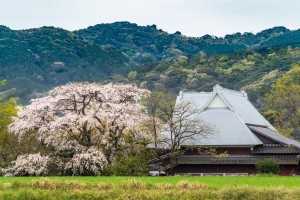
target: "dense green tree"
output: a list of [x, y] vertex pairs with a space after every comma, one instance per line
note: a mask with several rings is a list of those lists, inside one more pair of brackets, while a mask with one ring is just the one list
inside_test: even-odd
[[12, 99], [10, 99], [6, 101], [1, 101], [0, 104], [0, 131], [7, 131], [7, 128], [10, 123], [11, 123], [12, 117], [16, 115], [16, 104], [15, 100], [11, 98]]
[[281, 132], [287, 135], [292, 135], [297, 133], [300, 129], [300, 64], [297, 64], [292, 67], [292, 69], [285, 74], [279, 79], [275, 83], [271, 91], [266, 97], [265, 101], [266, 101], [265, 105], [266, 115]]
[[[39, 143], [34, 132], [27, 134], [21, 141], [13, 134], [9, 133], [8, 127], [11, 123], [13, 119], [17, 114], [18, 109], [16, 100], [12, 97], [8, 98], [0, 98], [0, 167], [5, 167], [9, 165], [11, 161], [15, 160], [17, 156], [23, 153], [33, 153], [46, 151]], [[2, 86], [6, 84], [6, 81], [0, 81]]]
[[[5, 166], [9, 161], [13, 160], [16, 154], [16, 149], [17, 139], [13, 136], [8, 133], [8, 127], [9, 125], [12, 121], [12, 117], [16, 116], [17, 110], [16, 106], [16, 102], [13, 98], [9, 98], [11, 99], [5, 101], [1, 100], [0, 101], [0, 166]], [[4, 81], [0, 81], [0, 84], [4, 85], [5, 81]]]

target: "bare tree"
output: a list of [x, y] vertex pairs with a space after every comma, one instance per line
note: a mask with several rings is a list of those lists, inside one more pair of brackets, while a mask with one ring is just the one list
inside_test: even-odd
[[194, 107], [191, 103], [187, 102], [175, 102], [175, 97], [165, 92], [154, 92], [146, 99], [145, 104], [148, 114], [150, 118], [147, 125], [152, 133], [154, 146], [156, 149], [160, 147], [164, 147], [168, 149], [172, 152], [177, 152], [182, 144], [189, 140], [191, 140], [195, 137], [200, 135], [204, 137], [211, 133], [210, 129], [199, 117], [199, 109]]
[[163, 105], [164, 100], [169, 99], [170, 99], [172, 103], [173, 99], [173, 98], [168, 96], [166, 93], [159, 91], [153, 91], [150, 95], [146, 96], [142, 101], [146, 109], [146, 113], [149, 115], [148, 119], [144, 124], [144, 128], [150, 133], [148, 134], [152, 136], [152, 141], [156, 150], [157, 146], [158, 148], [159, 140], [159, 134], [162, 128], [161, 111], [162, 107], [164, 107], [164, 103]]
[[154, 138], [154, 146], [156, 150], [157, 156], [150, 161], [150, 169], [155, 171], [164, 172], [168, 173], [168, 169], [173, 168], [176, 163], [176, 158], [178, 154], [182, 153], [181, 148], [185, 143], [194, 139], [197, 137], [206, 137], [212, 133], [210, 127], [203, 122], [200, 117], [200, 110], [194, 107], [191, 103], [187, 102], [175, 102], [175, 98], [169, 94], [165, 93], [160, 93], [159, 98], [154, 100], [150, 98], [151, 102], [150, 101], [151, 110], [156, 112], [151, 113], [147, 113], [155, 120], [149, 122], [151, 127], [161, 127], [158, 131], [153, 134]]
[[187, 102], [178, 102], [175, 106], [169, 105], [162, 110], [162, 114], [161, 118], [164, 120], [165, 125], [162, 131], [161, 138], [161, 143], [167, 144], [171, 152], [177, 152], [183, 144], [187, 141], [192, 140], [197, 136], [205, 137], [211, 134], [210, 128], [199, 118], [199, 109], [195, 108], [191, 103]]

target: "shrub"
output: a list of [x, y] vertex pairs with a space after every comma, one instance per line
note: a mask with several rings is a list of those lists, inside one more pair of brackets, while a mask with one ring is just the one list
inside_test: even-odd
[[107, 175], [126, 176], [140, 176], [147, 175], [148, 173], [148, 160], [144, 157], [140, 155], [131, 155], [127, 156], [119, 156], [116, 160], [112, 165], [111, 167], [106, 170]]
[[263, 160], [258, 162], [257, 161], [256, 168], [258, 172], [258, 173], [271, 174], [278, 174], [280, 170], [279, 167], [279, 165], [274, 161], [270, 159], [265, 159], [267, 160]]
[[102, 152], [99, 151], [93, 148], [89, 150], [85, 153], [75, 154], [72, 159], [68, 162], [67, 162], [65, 167], [65, 171], [67, 175], [85, 175], [83, 176], [90, 175], [97, 175], [101, 173], [106, 165], [107, 165], [107, 162]]
[[39, 153], [35, 153], [37, 154], [29, 154], [18, 156], [16, 160], [13, 162], [13, 166], [5, 169], [4, 168], [3, 172], [5, 176], [41, 176], [48, 175], [49, 171], [48, 170], [48, 166], [50, 162], [50, 158], [47, 156], [43, 156]]

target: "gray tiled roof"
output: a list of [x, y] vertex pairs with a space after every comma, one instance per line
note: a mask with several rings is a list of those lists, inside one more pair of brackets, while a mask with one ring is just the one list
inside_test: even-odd
[[195, 107], [204, 109], [203, 106], [206, 106], [211, 99], [215, 94], [219, 95], [229, 106], [233, 111], [239, 115], [239, 116], [245, 123], [250, 124], [260, 125], [267, 126], [272, 129], [274, 129], [272, 125], [261, 115], [248, 99], [247, 94], [243, 91], [237, 91], [224, 88], [216, 84], [212, 92], [193, 92], [188, 91], [184, 92], [180, 92], [179, 97], [178, 95], [177, 100], [182, 101], [186, 101], [192, 103]]
[[248, 125], [249, 128], [253, 131], [266, 137], [276, 141], [281, 144], [290, 145], [295, 147], [300, 148], [300, 143], [298, 141], [285, 137], [277, 132], [276, 130], [272, 130], [266, 127], [257, 126], [253, 125]]
[[263, 125], [268, 127], [272, 129], [274, 129], [272, 125], [263, 117], [248, 99], [248, 98], [245, 92], [240, 92], [232, 91], [224, 88], [218, 91], [228, 100], [228, 101], [232, 106], [234, 110], [241, 118], [245, 123], [250, 124]]
[[186, 141], [183, 145], [209, 145], [216, 146], [220, 145], [224, 146], [228, 145], [245, 146], [252, 146], [257, 145], [262, 143], [249, 129], [244, 123], [242, 123], [235, 113], [227, 109], [209, 109], [200, 113], [199, 117], [209, 128], [211, 133], [208, 136], [204, 137], [200, 135], [194, 137]]
[[[187, 102], [192, 104], [193, 106], [201, 111], [198, 115], [199, 118], [213, 130], [211, 134], [205, 137], [199, 136], [190, 139], [185, 142], [184, 145], [192, 145], [233, 146], [233, 145], [238, 146], [253, 146], [262, 144], [262, 140], [261, 142], [252, 131], [255, 129], [270, 138], [281, 141], [282, 144], [292, 145], [300, 149], [300, 143], [294, 140], [289, 139], [279, 134], [276, 130], [257, 110], [248, 99], [247, 94], [242, 91], [236, 91], [224, 88], [216, 84], [212, 92], [196, 92], [184, 91], [179, 94], [176, 103]], [[216, 96], [224, 103], [224, 107], [213, 108], [209, 106]]]

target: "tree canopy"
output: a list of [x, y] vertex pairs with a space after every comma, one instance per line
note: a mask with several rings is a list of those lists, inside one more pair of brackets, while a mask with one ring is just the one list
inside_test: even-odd
[[278, 129], [283, 133], [287, 135], [292, 136], [297, 133], [299, 134], [300, 128], [300, 64], [296, 64], [285, 74], [281, 78], [277, 80], [273, 87], [271, 91], [266, 97], [265, 110], [265, 114]]
[[[55, 166], [54, 168], [64, 174], [75, 175], [95, 175], [102, 172], [106, 166], [111, 164], [115, 159], [117, 154], [121, 152], [125, 156], [124, 146], [129, 136], [139, 140], [145, 137], [142, 132], [138, 131], [140, 124], [147, 119], [147, 115], [143, 111], [140, 101], [142, 97], [150, 92], [132, 85], [116, 85], [110, 84], [102, 85], [94, 83], [72, 83], [55, 88], [49, 92], [47, 96], [36, 99], [34, 99], [30, 105], [24, 107], [17, 117], [10, 126], [10, 131], [16, 135], [21, 141], [32, 135], [36, 138], [39, 143], [46, 149], [42, 152], [38, 152], [32, 155], [19, 156], [16, 161], [14, 166], [6, 170], [8, 174], [18, 175], [18, 168], [27, 167], [24, 173], [29, 173], [31, 164], [35, 160], [34, 155], [37, 157], [37, 163], [42, 166], [49, 165]], [[49, 174], [49, 167], [44, 167], [45, 171], [39, 174]], [[37, 175], [35, 174], [22, 174], [25, 175]]]
[[[17, 109], [16, 102], [13, 98], [11, 98], [7, 100], [1, 100], [0, 98], [0, 166], [4, 166], [13, 159], [16, 154], [16, 146], [15, 138], [11, 137], [11, 136], [8, 132], [8, 128], [9, 124], [13, 121], [13, 117], [15, 117], [17, 113]], [[6, 81], [0, 81], [0, 85], [4, 85]]]

